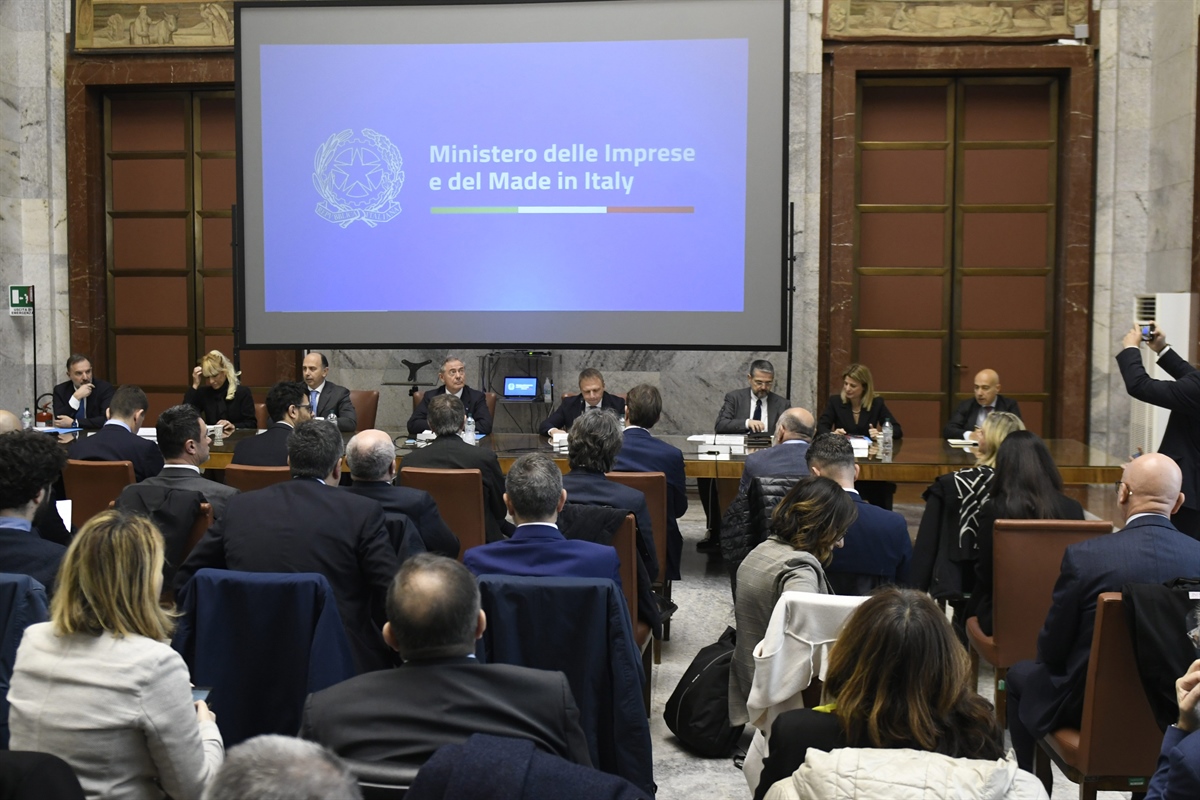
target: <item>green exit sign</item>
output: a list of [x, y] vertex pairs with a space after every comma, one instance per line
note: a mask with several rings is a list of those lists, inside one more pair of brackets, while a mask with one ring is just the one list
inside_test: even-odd
[[34, 285], [9, 285], [10, 316], [32, 316], [34, 308]]

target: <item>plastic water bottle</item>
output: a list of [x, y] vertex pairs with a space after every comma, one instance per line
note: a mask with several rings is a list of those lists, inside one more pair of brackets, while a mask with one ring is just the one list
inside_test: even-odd
[[26, 407], [21, 417], [22, 428], [26, 430], [32, 429], [34, 426], [34, 420], [29, 407]]
[[463, 439], [469, 444], [476, 445], [475, 430], [476, 430], [475, 421], [472, 415], [468, 413], [463, 434]]
[[890, 460], [893, 452], [894, 437], [892, 424], [890, 419], [885, 419], [883, 424], [880, 445], [880, 453], [881, 457]]
[[543, 396], [543, 402], [549, 406], [552, 402], [552, 383], [549, 377], [544, 379], [542, 392]]
[[325, 420], [332, 424], [336, 427], [337, 423], [337, 417], [335, 413], [331, 412], [326, 415]]

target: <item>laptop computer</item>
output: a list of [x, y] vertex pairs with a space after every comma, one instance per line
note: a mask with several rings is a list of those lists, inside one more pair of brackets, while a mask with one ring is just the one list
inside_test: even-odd
[[516, 400], [533, 401], [538, 395], [538, 381], [536, 377], [518, 376], [504, 377], [504, 398], [511, 401]]

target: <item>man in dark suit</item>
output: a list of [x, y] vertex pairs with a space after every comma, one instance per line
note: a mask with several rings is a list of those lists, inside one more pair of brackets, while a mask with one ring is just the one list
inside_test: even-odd
[[462, 361], [456, 357], [450, 355], [444, 361], [438, 374], [442, 385], [426, 393], [407, 423], [407, 429], [410, 435], [414, 436], [431, 427], [427, 419], [430, 410], [429, 406], [432, 400], [438, 396], [448, 393], [459, 398], [465, 409], [474, 418], [476, 434], [490, 434], [492, 427], [492, 418], [487, 406], [485, 393], [471, 388], [465, 384], [465, 367]]
[[589, 751], [579, 720], [580, 714], [564, 674], [505, 664], [483, 664], [474, 659], [475, 643], [487, 627], [477, 583], [467, 568], [450, 559], [426, 553], [405, 560], [387, 595], [387, 621], [382, 634], [403, 660], [401, 668], [359, 676], [309, 696], [306, 702], [299, 736], [322, 743], [344, 758], [367, 761], [389, 761], [421, 766], [441, 745], [464, 742], [471, 734], [480, 733], [532, 740], [541, 750], [591, 767]]
[[859, 470], [855, 461], [853, 448], [846, 436], [828, 433], [817, 436], [805, 453], [811, 474], [829, 478], [838, 483], [855, 501], [858, 516], [847, 531], [842, 547], [834, 549], [832, 559], [824, 570], [837, 594], [868, 594], [882, 584], [907, 585], [913, 552], [912, 543], [904, 517], [898, 513], [869, 504], [854, 489]]
[[380, 636], [381, 608], [390, 581], [398, 566], [396, 554], [389, 543], [383, 509], [376, 502], [338, 489], [343, 449], [341, 433], [324, 421], [301, 422], [288, 440], [288, 456], [292, 479], [260, 490], [239, 494], [228, 500], [225, 517], [215, 522], [181, 566], [174, 582], [178, 592], [199, 569], [212, 568], [257, 572], [318, 572], [329, 581], [360, 673], [389, 666], [392, 660]]
[[353, 485], [346, 490], [379, 502], [389, 519], [407, 518], [416, 526], [426, 551], [455, 558], [460, 551], [460, 542], [444, 521], [432, 496], [423, 490], [392, 485], [396, 476], [395, 447], [390, 434], [373, 429], [360, 432], [350, 439], [346, 451], [346, 460], [350, 468]]
[[158, 475], [164, 464], [163, 456], [154, 442], [137, 435], [148, 408], [148, 401], [145, 392], [137, 386], [123, 385], [114, 392], [110, 406], [107, 412], [109, 419], [98, 432], [78, 439], [69, 447], [68, 454], [71, 459], [94, 461], [131, 461], [137, 482]]
[[510, 538], [473, 548], [464, 554], [463, 564], [475, 575], [491, 574], [542, 577], [608, 578], [620, 586], [620, 561], [615, 548], [593, 542], [565, 538], [557, 527], [556, 520], [567, 499], [567, 493], [562, 487], [562, 474], [552, 459], [542, 453], [530, 453], [518, 457], [506, 475], [504, 501], [517, 527]]
[[219, 483], [203, 476], [199, 468], [209, 459], [210, 439], [205, 422], [196, 408], [188, 404], [179, 404], [159, 414], [156, 425], [157, 443], [165, 461], [162, 472], [142, 482], [144, 486], [157, 486], [200, 492], [213, 509], [214, 520], [223, 517], [227, 500], [239, 492], [236, 488]]
[[266, 406], [271, 423], [263, 432], [238, 442], [230, 463], [248, 466], [287, 466], [288, 441], [294, 428], [312, 417], [309, 395], [303, 382], [284, 381], [275, 384], [267, 395]]
[[53, 410], [56, 427], [63, 428], [79, 427], [91, 430], [102, 428], [107, 419], [107, 413], [114, 391], [113, 386], [106, 381], [94, 379], [90, 360], [85, 356], [77, 353], [71, 355], [67, 362], [68, 380], [55, 386], [53, 390]]
[[1007, 674], [1009, 728], [1020, 767], [1031, 771], [1037, 738], [1060, 727], [1079, 727], [1098, 597], [1101, 592], [1119, 591], [1128, 583], [1163, 583], [1175, 578], [1200, 576], [1200, 543], [1179, 532], [1167, 519], [1185, 499], [1180, 490], [1182, 476], [1178, 465], [1164, 454], [1143, 455], [1127, 464], [1117, 490], [1118, 515], [1125, 521], [1123, 530], [1069, 546], [1064, 553], [1060, 575], [1054, 588], [1052, 604], [1038, 639], [1036, 660], [1017, 662]]
[[580, 372], [578, 380], [579, 394], [563, 398], [560, 404], [539, 427], [539, 433], [544, 436], [568, 431], [576, 418], [590, 410], [610, 410], [620, 417], [624, 415], [625, 401], [618, 397], [607, 392], [602, 374], [594, 368], [587, 368]]
[[814, 433], [815, 420], [810, 411], [800, 407], [796, 407], [787, 410], [779, 416], [775, 429], [773, 446], [749, 454], [746, 458], [739, 487], [739, 495], [747, 493], [752, 479], [758, 477], [803, 476], [809, 474], [806, 455]]
[[304, 382], [308, 389], [310, 404], [313, 416], [323, 418], [334, 412], [339, 431], [354, 432], [357, 426], [356, 411], [351, 401], [349, 389], [325, 380], [330, 368], [325, 354], [310, 351], [304, 358], [302, 364], [302, 373]]
[[677, 520], [685, 514], [688, 507], [683, 455], [679, 449], [653, 436], [649, 431], [660, 420], [662, 409], [662, 397], [658, 388], [647, 384], [640, 384], [630, 389], [627, 395], [626, 414], [627, 425], [623, 434], [623, 442], [612, 467], [616, 471], [651, 472], [664, 472], [667, 485], [667, 580], [679, 580], [682, 539]]
[[[774, 367], [770, 361], [759, 359], [751, 363], [747, 377], [750, 387], [732, 391], [726, 394], [715, 424], [715, 433], [720, 434], [734, 434], [757, 433], [774, 430], [780, 416], [789, 406], [788, 400], [772, 391], [774, 383]], [[715, 479], [700, 478], [696, 484], [706, 516], [708, 532], [705, 539], [698, 544], [698, 549], [704, 552], [720, 552], [721, 509]]]
[[403, 458], [402, 467], [412, 467], [446, 469], [480, 469], [482, 477], [485, 505], [485, 525], [487, 542], [497, 541], [512, 531], [512, 525], [506, 519], [506, 510], [503, 498], [503, 476], [496, 455], [490, 450], [466, 443], [460, 437], [465, 420], [463, 403], [456, 395], [443, 393], [429, 401], [428, 424], [438, 437], [425, 447], [414, 450]]
[[1194, 538], [1200, 539], [1200, 373], [1170, 347], [1163, 332], [1155, 327], [1154, 338], [1147, 344], [1158, 356], [1158, 365], [1176, 380], [1172, 381], [1151, 379], [1142, 364], [1139, 349], [1142, 337], [1136, 326], [1125, 335], [1121, 351], [1116, 358], [1129, 395], [1135, 399], [1172, 410], [1158, 452], [1170, 457], [1181, 467], [1184, 504], [1172, 515], [1172, 523], [1177, 529]]
[[991, 369], [983, 369], [974, 376], [974, 396], [962, 401], [942, 430], [942, 437], [958, 439], [965, 438], [978, 439], [980, 429], [986, 416], [994, 411], [1008, 412], [1020, 417], [1019, 404], [1014, 400], [1007, 398], [1000, 394], [1001, 386], [998, 373]]
[[615, 415], [607, 412], [586, 414], [577, 419], [570, 430], [568, 439], [570, 472], [563, 476], [563, 485], [572, 503], [606, 506], [625, 510], [634, 513], [638, 531], [637, 548], [650, 577], [658, 576], [660, 568], [655, 547], [652, 526], [644, 496], [640, 491], [608, 480], [604, 474], [611, 471], [623, 443], [621, 428]]
[[66, 464], [66, 457], [53, 435], [32, 431], [14, 431], [0, 435], [0, 572], [29, 575], [43, 584], [49, 594], [53, 594], [57, 572], [66, 549], [62, 544], [44, 540], [33, 525], [34, 517], [50, 495], [50, 487], [58, 478]]

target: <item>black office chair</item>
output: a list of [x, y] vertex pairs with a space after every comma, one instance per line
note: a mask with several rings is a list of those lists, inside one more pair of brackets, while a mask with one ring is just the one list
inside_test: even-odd
[[387, 762], [373, 762], [342, 759], [356, 778], [364, 800], [402, 800], [416, 777], [419, 768], [412, 765]]

